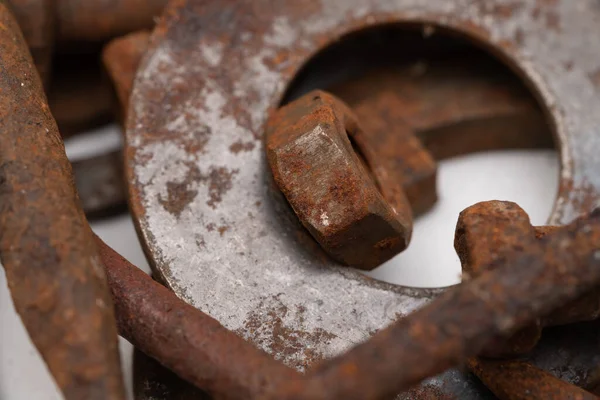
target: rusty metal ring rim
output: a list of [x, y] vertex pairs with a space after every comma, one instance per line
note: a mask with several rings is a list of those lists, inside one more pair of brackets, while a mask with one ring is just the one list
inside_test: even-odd
[[[256, 154], [261, 139], [257, 136], [267, 111], [278, 105], [288, 84], [305, 62], [328, 44], [354, 31], [390, 23], [426, 24], [464, 36], [493, 51], [520, 73], [542, 100], [557, 138], [561, 155], [561, 190], [551, 219], [553, 223], [567, 222], [596, 202], [599, 184], [590, 174], [594, 161], [585, 155], [591, 153], [589, 126], [574, 126], [573, 115], [581, 116], [585, 107], [573, 108], [574, 94], [585, 94], [590, 102], [598, 95], [577, 89], [584, 85], [587, 90], [590, 58], [580, 57], [556, 68], [571, 69], [571, 92], [548, 79], [555, 72], [551, 69], [540, 72], [539, 60], [527, 60], [519, 46], [527, 47], [529, 59], [541, 44], [516, 43], [512, 36], [515, 26], [495, 20], [487, 8], [466, 1], [434, 2], [418, 6], [407, 0], [358, 6], [357, 2], [307, 1], [305, 11], [294, 9], [300, 15], [291, 20], [292, 6], [282, 2], [269, 13], [256, 14], [259, 5], [219, 3], [220, 10], [230, 7], [227, 31], [215, 17], [216, 5], [192, 1], [175, 2], [168, 10], [153, 36], [153, 43], [139, 74], [131, 101], [132, 109], [127, 132], [127, 168], [133, 214], [138, 218], [138, 229], [155, 268], [177, 295], [218, 319], [225, 325], [268, 351], [273, 351], [273, 339], [247, 331], [246, 326], [255, 322], [274, 324], [276, 320], [262, 320], [248, 312], [244, 296], [233, 289], [236, 285], [251, 287], [255, 281], [235, 278], [235, 267], [258, 268], [255, 260], [265, 261], [259, 266], [268, 274], [275, 273], [266, 264], [293, 256], [287, 253], [295, 242], [278, 243], [287, 252], [272, 252], [263, 258], [246, 253], [248, 243], [235, 254], [233, 243], [240, 244], [239, 237], [253, 235], [229, 235], [234, 229], [240, 234], [241, 224], [232, 227], [219, 218], [237, 213], [230, 204], [224, 213], [223, 206], [237, 189], [231, 182], [239, 185], [243, 177], [259, 182], [263, 177], [241, 176], [248, 171], [226, 171], [229, 176], [224, 193], [218, 193], [219, 207], [211, 202], [211, 184], [219, 181], [219, 165], [212, 165], [208, 147], [215, 145], [222, 151], [228, 149], [221, 136], [211, 142], [226, 126], [229, 139], [253, 142], [254, 149], [242, 155], [254, 165], [261, 162]], [[384, 291], [379, 307], [370, 307], [369, 319], [350, 343], [417, 307], [439, 290], [407, 289], [371, 281], [355, 273], [339, 271], [331, 272], [356, 290], [351, 296], [336, 298], [350, 308], [358, 302], [352, 296], [374, 297], [365, 294]], [[315, 332], [320, 332], [317, 359], [339, 353], [349, 343], [330, 345], [339, 335], [305, 319], [306, 315], [291, 316], [286, 313], [300, 312], [286, 299], [287, 293], [263, 291], [262, 299], [254, 298], [250, 308], [280, 311], [290, 320], [284, 327], [309, 336], [301, 345], [312, 344]], [[567, 0], [550, 6], [567, 20], [580, 12], [586, 19], [582, 29], [596, 29], [585, 14], [594, 12], [591, 0], [574, 8]], [[169, 183], [193, 199], [173, 214], [161, 208], [160, 200], [169, 197]], [[576, 52], [557, 32], [543, 32], [558, 54]], [[239, 99], [223, 97], [223, 89], [235, 88], [247, 96], [246, 103], [255, 107], [243, 112]], [[325, 311], [316, 298], [295, 305], [313, 313]], [[191, 49], [195, 65], [185, 70], [177, 57]], [[352, 329], [361, 324], [347, 316], [336, 320], [338, 324]], [[527, 21], [534, 4], [526, 4], [514, 14]], [[167, 114], [159, 106], [165, 102], [167, 88], [174, 107]], [[310, 260], [311, 271], [330, 267], [315, 258]], [[302, 363], [294, 365], [294, 357], [305, 358], [297, 352], [283, 357], [287, 363], [302, 368]], [[260, 93], [249, 81], [254, 71], [263, 87]], [[381, 303], [387, 296], [401, 298], [388, 304], [384, 313]], [[235, 169], [240, 163], [227, 154], [227, 167]], [[205, 122], [200, 121], [191, 113], [185, 114], [184, 105], [196, 111]], [[297, 234], [274, 229], [267, 236]], [[210, 268], [210, 260], [220, 260], [219, 272]], [[572, 95], [561, 102], [556, 93], [566, 91]], [[227, 80], [231, 69], [240, 74], [239, 79]], [[309, 274], [293, 276], [300, 279], [322, 279]], [[243, 307], [228, 306], [228, 296]], [[198, 36], [194, 28], [202, 25], [205, 34]], [[312, 31], [301, 23], [309, 19], [313, 24]], [[220, 293], [212, 291], [210, 283], [220, 285]], [[189, 267], [190, 261], [211, 271]], [[563, 30], [580, 28], [564, 22]], [[305, 253], [292, 255], [300, 259], [311, 257]], [[249, 204], [238, 201], [234, 207], [241, 208]], [[229, 57], [228, 68], [223, 68], [224, 57]], [[503, 7], [503, 1], [485, 3]], [[169, 79], [156, 79], [161, 73], [167, 74]], [[236, 13], [243, 14], [246, 20], [236, 19]], [[274, 201], [267, 206], [277, 208], [279, 203]], [[582, 124], [590, 125], [589, 119], [582, 119]], [[235, 37], [227, 36], [230, 31], [236, 31]], [[279, 209], [279, 219], [286, 212]], [[267, 61], [279, 60], [275, 66]], [[200, 75], [200, 82], [191, 82]], [[196, 156], [203, 152], [201, 162]], [[252, 243], [258, 248], [264, 243]]]

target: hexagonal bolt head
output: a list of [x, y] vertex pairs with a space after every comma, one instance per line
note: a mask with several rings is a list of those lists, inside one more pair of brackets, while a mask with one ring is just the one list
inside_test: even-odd
[[[276, 182], [302, 223], [330, 256], [341, 263], [365, 270], [373, 269], [405, 249], [409, 242], [412, 230], [412, 217], [410, 207], [401, 187], [402, 180], [388, 174], [381, 166], [376, 153], [368, 144], [368, 137], [359, 127], [354, 115], [340, 100], [322, 91], [314, 91], [276, 111], [268, 121], [266, 135], [266, 147], [268, 160]], [[348, 136], [353, 138], [364, 158], [356, 153]]]

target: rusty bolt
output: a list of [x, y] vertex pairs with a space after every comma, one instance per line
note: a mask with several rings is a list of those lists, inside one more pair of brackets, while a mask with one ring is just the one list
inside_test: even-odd
[[[497, 265], [501, 265], [511, 253], [525, 253], [536, 248], [545, 237], [561, 228], [555, 227], [531, 227], [528, 215], [516, 203], [499, 201], [490, 201], [477, 204], [466, 209], [460, 214], [456, 230], [455, 247], [460, 259], [466, 277], [477, 277], [487, 269], [494, 269]], [[490, 357], [502, 357], [518, 355], [529, 352], [539, 340], [543, 326], [565, 324], [596, 319], [600, 311], [600, 294], [598, 290], [593, 290], [576, 300], [568, 303], [553, 311], [550, 315], [536, 321], [531, 325], [518, 332], [507, 341], [498, 338], [481, 354]]]
[[[397, 177], [380, 173], [388, 169], [379, 167], [379, 160], [374, 148], [369, 147], [365, 136], [352, 112], [338, 99], [322, 91], [314, 91], [275, 112], [267, 124], [266, 141], [267, 154], [275, 181], [304, 225], [327, 252], [335, 259], [345, 264], [366, 270], [374, 268], [406, 248], [412, 232], [412, 219], [410, 207]], [[365, 157], [363, 163], [353, 148], [349, 135]], [[368, 166], [375, 177], [375, 181], [369, 174]]]
[[477, 359], [471, 359], [468, 363], [469, 369], [501, 400], [527, 400], [531, 399], [562, 400], [566, 399], [577, 400], [594, 400], [598, 397], [590, 393], [526, 362], [517, 360], [508, 361]]

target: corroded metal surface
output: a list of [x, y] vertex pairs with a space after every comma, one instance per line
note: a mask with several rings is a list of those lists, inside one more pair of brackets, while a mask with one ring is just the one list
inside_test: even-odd
[[358, 102], [354, 109], [360, 125], [366, 134], [363, 139], [373, 151], [374, 155], [378, 160], [378, 164], [382, 171], [378, 172], [393, 181], [395, 180], [401, 183], [412, 210], [414, 216], [421, 214], [431, 209], [437, 200], [436, 180], [437, 174], [437, 166], [431, 155], [423, 146], [404, 118], [404, 110], [414, 105], [405, 105], [393, 91], [384, 90]]
[[104, 67], [113, 83], [119, 104], [119, 108], [118, 112], [123, 122], [125, 119], [126, 111], [128, 107], [135, 76], [141, 60], [147, 49], [150, 32], [146, 31], [139, 31], [113, 40], [106, 45], [102, 52], [102, 60]]
[[[389, 161], [395, 155], [393, 151], [381, 151], [372, 136], [374, 132], [364, 131], [353, 112], [340, 100], [323, 91], [313, 91], [277, 110], [268, 121], [265, 135], [267, 156], [275, 181], [304, 226], [332, 258], [344, 264], [367, 270], [371, 270], [396, 255], [407, 247], [412, 233], [412, 211], [402, 187], [404, 172]], [[358, 150], [353, 149], [353, 142]]]
[[[515, 203], [503, 201], [489, 201], [476, 204], [461, 212], [456, 228], [455, 247], [460, 259], [465, 276], [472, 278], [481, 274], [485, 268], [494, 268], [509, 254], [529, 252], [545, 240], [544, 238], [561, 228], [555, 226], [535, 227], [531, 226], [528, 215]], [[494, 342], [483, 355], [490, 357], [500, 357], [525, 353], [529, 352], [540, 338], [542, 326], [548, 326], [595, 320], [600, 312], [600, 291], [596, 288], [578, 299], [560, 307], [517, 334], [504, 346]]]
[[497, 395], [500, 400], [522, 400], [537, 399], [560, 400], [597, 400], [597, 396], [578, 387], [561, 380], [550, 374], [526, 362], [517, 360], [509, 361], [497, 361], [481, 359], [472, 359], [469, 363], [470, 369]]
[[309, 371], [309, 379], [303, 393], [324, 398], [371, 399], [385, 398], [406, 389], [437, 372], [442, 372], [458, 363], [470, 354], [476, 354], [497, 337], [506, 337], [529, 323], [537, 316], [545, 314], [591, 289], [600, 282], [600, 252], [596, 249], [600, 235], [600, 209], [596, 211], [547, 236], [545, 240], [524, 253], [515, 252], [503, 260], [499, 260], [497, 269], [483, 273], [480, 277], [448, 290], [425, 306], [372, 336], [367, 342], [357, 346], [342, 356], [329, 360]]
[[[434, 157], [438, 160], [473, 152], [502, 149], [552, 147], [552, 136], [542, 111], [517, 77], [487, 57], [474, 50], [443, 58], [431, 55], [418, 62], [406, 61], [402, 64], [386, 67], [377, 67], [349, 80], [333, 86], [330, 91], [354, 107], [383, 92], [392, 92], [397, 98], [398, 106], [394, 108], [393, 115], [397, 120], [401, 119], [416, 135]], [[384, 43], [394, 45], [389, 38]], [[421, 46], [426, 47], [426, 39]]]
[[64, 41], [101, 41], [143, 29], [151, 28], [154, 24], [154, 19], [158, 17], [168, 0], [55, 0], [58, 19], [58, 39]]
[[[289, 82], [313, 54], [351, 31], [397, 21], [419, 21], [439, 32], [448, 29], [489, 47], [525, 79], [545, 108], [555, 134], [562, 161], [560, 191], [550, 223], [565, 223], [596, 205], [599, 187], [597, 148], [599, 91], [598, 64], [586, 41], [598, 36], [600, 8], [593, 0], [513, 3], [508, 1], [441, 1], [393, 0], [368, 3], [356, 0], [341, 2], [335, 0], [211, 2], [191, 0], [172, 3], [156, 30], [133, 92], [134, 107], [128, 121], [126, 157], [132, 208], [157, 273], [179, 296], [290, 365], [302, 369], [317, 360], [335, 355], [368, 338], [373, 332], [426, 303], [436, 291], [406, 289], [369, 280], [352, 271], [343, 271], [306, 246], [308, 236], [292, 224], [292, 214], [270, 183], [261, 140], [266, 118], [278, 105]], [[561, 364], [560, 353], [552, 361]]]
[[[509, 256], [516, 253], [525, 253], [536, 247], [535, 231], [529, 220], [527, 213], [515, 203], [503, 201], [489, 201], [476, 204], [466, 209], [460, 213], [456, 229], [454, 246], [461, 261], [463, 272], [469, 279], [481, 275], [486, 269], [495, 268], [499, 265]], [[536, 320], [533, 324], [517, 333], [507, 341], [500, 338], [489, 345], [481, 355], [488, 357], [505, 357], [528, 353], [537, 343], [541, 336], [542, 331], [541, 320]]]
[[54, 0], [8, 0], [27, 43], [37, 69], [44, 84], [48, 84], [48, 79], [50, 74], [56, 27], [56, 16], [54, 4]]
[[[545, 240], [525, 254], [518, 252], [498, 261], [497, 269], [487, 269], [480, 277], [449, 290], [424, 307], [374, 335], [370, 340], [353, 348], [349, 352], [310, 369], [305, 377], [276, 362], [221, 326], [218, 322], [188, 305], [125, 260], [96, 238], [105, 265], [115, 303], [120, 332], [139, 348], [155, 357], [185, 378], [221, 398], [357, 399], [380, 399], [407, 390], [424, 379], [444, 370], [481, 351], [493, 338], [506, 336], [529, 323], [535, 316], [542, 315], [600, 283], [600, 258], [596, 247], [600, 233], [600, 210], [546, 236]], [[431, 389], [432, 380], [418, 392], [422, 394], [451, 396], [456, 393]], [[235, 354], [235, 363], [231, 363], [230, 355]]]
[[123, 399], [124, 395], [113, 310], [99, 256], [73, 186], [71, 166], [65, 155], [63, 144], [47, 104], [42, 85], [17, 24], [4, 3], [0, 3], [0, 95], [2, 128], [0, 135], [0, 256], [14, 303], [33, 342], [39, 350], [56, 382], [67, 399]]

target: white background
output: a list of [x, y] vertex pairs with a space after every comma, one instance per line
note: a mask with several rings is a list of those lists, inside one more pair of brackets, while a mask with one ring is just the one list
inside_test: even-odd
[[[438, 180], [439, 201], [435, 208], [417, 220], [409, 249], [371, 273], [374, 277], [394, 283], [421, 287], [444, 286], [460, 281], [460, 264], [453, 248], [454, 229], [459, 212], [477, 202], [487, 200], [510, 200], [516, 202], [529, 213], [532, 223], [536, 225], [544, 224], [550, 213], [557, 190], [558, 178], [558, 161], [555, 151], [503, 151], [505, 152], [482, 153], [445, 161], [439, 165]], [[0, 400], [55, 400], [62, 399], [38, 353], [32, 345], [20, 320], [15, 313], [6, 284], [4, 272], [0, 267]], [[133, 263], [148, 270], [146, 263], [129, 216], [126, 215], [92, 224], [94, 231], [110, 245]], [[72, 160], [118, 146], [120, 135], [114, 127], [83, 138], [76, 138], [68, 143], [67, 150]], [[131, 346], [121, 339], [121, 349], [128, 391], [131, 386]]]

